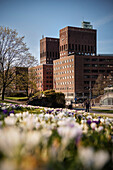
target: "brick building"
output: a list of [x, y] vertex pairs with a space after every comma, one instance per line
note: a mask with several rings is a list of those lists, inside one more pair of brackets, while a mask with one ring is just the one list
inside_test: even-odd
[[46, 37], [40, 40], [40, 63], [42, 64], [34, 68], [36, 72], [37, 90], [41, 90], [54, 89], [58, 92], [63, 92], [66, 96], [67, 101], [71, 101], [72, 100], [76, 97], [88, 97], [90, 93], [90, 89], [94, 86], [96, 80], [100, 74], [104, 74], [106, 76], [110, 74], [112, 74], [113, 76], [113, 56], [111, 55], [97, 55], [97, 32], [93, 27], [89, 22], [85, 22], [82, 24], [83, 28], [72, 27], [68, 26], [60, 30], [59, 33], [60, 39], [56, 38], [50, 38]]
[[66, 27], [60, 30], [60, 58], [67, 56], [70, 54], [75, 53], [81, 55], [87, 55], [91, 54], [92, 55], [96, 55], [96, 30], [92, 29], [79, 28], [75, 27], [68, 27], [70, 26]]
[[110, 74], [113, 75], [113, 56], [107, 55], [106, 56], [104, 55], [93, 56], [89, 55], [79, 55], [73, 54], [75, 55], [70, 55], [66, 57], [64, 57], [54, 61], [53, 73], [54, 77], [53, 76], [54, 84], [54, 88], [56, 91], [60, 91], [64, 93], [69, 101], [75, 98], [75, 93], [78, 98], [83, 96], [85, 97], [89, 97], [90, 93], [89, 89], [93, 88], [94, 85], [96, 80], [100, 74], [104, 74], [106, 76]]
[[[42, 64], [44, 65], [39, 65], [35, 67], [31, 68], [33, 69], [33, 73], [35, 74], [35, 80], [37, 88], [36, 92], [37, 91], [44, 91], [49, 89], [53, 89], [53, 65], [51, 64]], [[29, 89], [29, 93], [30, 93], [32, 89]]]
[[100, 74], [104, 74], [106, 76], [110, 74], [112, 74], [113, 76], [113, 55], [97, 55], [96, 48], [96, 33], [97, 31], [93, 29], [80, 28], [72, 27], [66, 27], [60, 30], [60, 59], [53, 61], [53, 72], [54, 78], [53, 76], [54, 84], [53, 82], [55, 91], [60, 91], [64, 93], [66, 96], [66, 101], [70, 101], [76, 97], [80, 98], [81, 97], [91, 97], [90, 94], [91, 89], [94, 85], [96, 80]]
[[[35, 74], [35, 78], [36, 86], [37, 86], [36, 91], [42, 91], [46, 90], [53, 89], [53, 60], [60, 58], [59, 57], [59, 39], [57, 38], [52, 38], [46, 37], [40, 40], [40, 65], [37, 66], [32, 68], [33, 69]], [[29, 89], [29, 93], [34, 89]]]
[[59, 39], [57, 38], [50, 38], [46, 37], [40, 40], [40, 64], [53, 64], [53, 60], [58, 59], [59, 57]]

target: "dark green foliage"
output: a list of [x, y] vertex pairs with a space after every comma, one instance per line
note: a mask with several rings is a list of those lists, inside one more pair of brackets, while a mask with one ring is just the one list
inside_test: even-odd
[[[51, 107], [58, 108], [56, 107], [60, 108], [64, 108], [65, 106], [65, 97], [63, 93], [58, 93], [53, 90], [47, 90], [43, 92], [39, 92], [34, 95], [35, 96], [31, 98], [28, 102], [28, 104], [35, 105], [36, 107], [36, 105], [48, 107]], [[44, 95], [43, 97], [41, 96]]]

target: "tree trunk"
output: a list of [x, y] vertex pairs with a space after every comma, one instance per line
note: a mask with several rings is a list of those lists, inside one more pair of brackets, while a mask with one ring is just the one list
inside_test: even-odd
[[5, 90], [5, 88], [3, 88], [2, 93], [2, 100], [4, 100]]

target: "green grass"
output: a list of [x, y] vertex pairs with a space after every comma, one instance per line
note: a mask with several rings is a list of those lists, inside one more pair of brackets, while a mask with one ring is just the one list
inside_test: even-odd
[[5, 97], [5, 99], [12, 100], [18, 100], [16, 101], [21, 100], [27, 100], [29, 98], [27, 97]]
[[93, 109], [91, 110], [97, 112], [102, 113], [113, 113], [113, 110], [101, 110]]

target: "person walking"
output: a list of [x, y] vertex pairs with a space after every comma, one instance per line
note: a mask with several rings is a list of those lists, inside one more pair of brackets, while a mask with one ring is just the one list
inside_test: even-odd
[[86, 102], [86, 110], [84, 111], [89, 112], [90, 104], [89, 100], [87, 101]]

